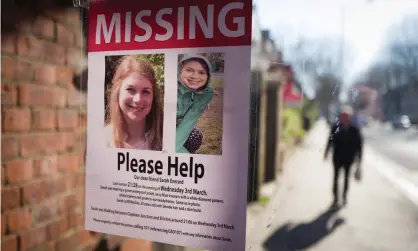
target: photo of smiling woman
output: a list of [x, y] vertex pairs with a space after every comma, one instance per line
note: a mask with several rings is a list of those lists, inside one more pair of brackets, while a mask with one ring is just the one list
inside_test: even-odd
[[107, 74], [105, 106], [106, 107], [105, 128], [105, 138], [107, 146], [119, 148], [131, 148], [135, 149], [160, 151], [162, 150], [163, 116], [162, 99], [160, 94], [162, 87], [157, 82], [161, 74], [164, 76], [160, 71], [157, 75], [155, 68], [157, 67], [150, 62], [149, 58], [163, 62], [158, 69], [164, 65], [164, 54], [160, 57], [153, 55], [146, 56], [142, 55], [130, 55], [126, 56], [106, 57], [106, 70]]
[[193, 55], [186, 54], [179, 56], [178, 70], [176, 128], [176, 153], [182, 153], [220, 155], [222, 154], [222, 146], [223, 97], [223, 83], [224, 53], [202, 53]]

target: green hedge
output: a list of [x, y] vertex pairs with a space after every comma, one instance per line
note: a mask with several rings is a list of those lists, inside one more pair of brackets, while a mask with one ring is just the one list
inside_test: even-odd
[[297, 138], [301, 138], [305, 135], [305, 131], [303, 130], [302, 123], [301, 110], [298, 108], [284, 108], [282, 114], [282, 129], [281, 136], [283, 140], [287, 143], [293, 143]]
[[298, 140], [302, 140], [306, 133], [303, 127], [303, 116], [305, 115], [309, 118], [311, 127], [312, 127], [314, 123], [318, 120], [319, 116], [319, 110], [317, 105], [315, 101], [306, 100], [302, 105], [302, 107], [298, 108], [287, 107], [283, 109], [281, 117], [282, 121], [282, 125], [281, 138], [287, 143], [293, 143]]
[[320, 112], [319, 107], [317, 102], [313, 100], [305, 100], [302, 107], [302, 112], [304, 112], [310, 120], [311, 124], [311, 125], [318, 120], [320, 116]]

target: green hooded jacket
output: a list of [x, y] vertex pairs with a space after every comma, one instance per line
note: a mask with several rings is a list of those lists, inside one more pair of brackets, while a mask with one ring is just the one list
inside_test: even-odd
[[[211, 101], [213, 97], [213, 88], [209, 85], [210, 81], [210, 75], [212, 68], [209, 60], [202, 56], [198, 55], [186, 55], [179, 63], [178, 83], [177, 98], [177, 108], [176, 137], [176, 153], [190, 153], [184, 146], [184, 145], [197, 122], [203, 113], [205, 108]], [[207, 83], [203, 87], [198, 89], [199, 90], [192, 89], [183, 84], [180, 78], [180, 74], [181, 66], [184, 61], [193, 58], [198, 58], [204, 61], [207, 65], [207, 69], [209, 69]]]

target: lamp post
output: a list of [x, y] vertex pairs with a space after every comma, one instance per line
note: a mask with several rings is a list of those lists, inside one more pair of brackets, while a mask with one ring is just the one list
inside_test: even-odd
[[340, 84], [343, 84], [345, 75], [345, 71], [344, 66], [345, 68], [345, 61], [344, 63], [345, 57], [345, 52], [344, 48], [345, 44], [345, 33], [346, 11], [346, 7], [343, 3], [340, 8], [341, 18], [341, 31], [340, 50], [340, 71], [341, 69], [340, 76]]

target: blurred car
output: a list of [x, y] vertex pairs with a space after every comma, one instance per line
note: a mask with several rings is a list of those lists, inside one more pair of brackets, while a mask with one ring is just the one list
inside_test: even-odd
[[393, 118], [391, 122], [393, 130], [394, 129], [407, 129], [411, 127], [411, 121], [408, 115], [398, 115]]

